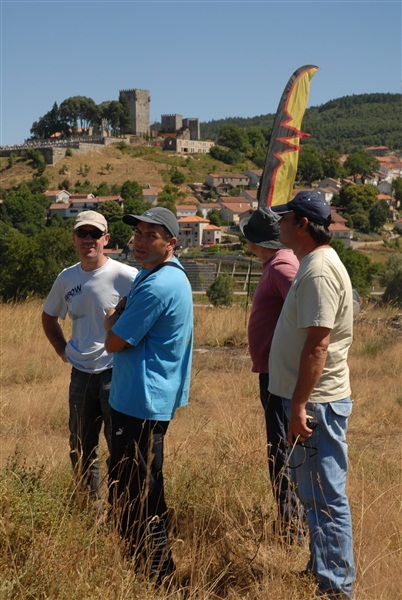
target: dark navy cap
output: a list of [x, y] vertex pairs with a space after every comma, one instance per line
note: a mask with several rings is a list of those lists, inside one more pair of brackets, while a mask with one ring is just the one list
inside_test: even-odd
[[328, 227], [330, 223], [331, 213], [330, 206], [319, 192], [311, 191], [300, 191], [294, 198], [294, 199], [283, 205], [271, 206], [271, 209], [277, 214], [281, 215], [293, 211], [297, 214], [306, 218], [311, 222]]

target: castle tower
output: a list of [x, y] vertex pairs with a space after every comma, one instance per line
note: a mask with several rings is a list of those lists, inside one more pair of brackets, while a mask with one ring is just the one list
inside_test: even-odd
[[161, 116], [161, 128], [162, 132], [167, 133], [175, 133], [182, 128], [183, 122], [182, 115], [174, 114], [165, 114]]
[[200, 128], [199, 119], [195, 118], [187, 118], [183, 119], [183, 127], [189, 129], [190, 133], [190, 140], [200, 140]]
[[132, 89], [130, 90], [123, 90], [119, 92], [119, 98], [123, 97], [127, 100], [130, 112], [131, 121], [130, 130], [128, 133], [132, 133], [135, 135], [150, 135], [150, 93], [146, 90]]

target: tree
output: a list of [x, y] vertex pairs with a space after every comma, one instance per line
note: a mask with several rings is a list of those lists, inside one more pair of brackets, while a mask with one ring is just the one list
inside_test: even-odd
[[393, 304], [397, 306], [402, 307], [402, 268], [394, 275], [387, 285], [383, 295], [383, 301], [387, 303]]
[[349, 155], [344, 164], [344, 167], [347, 173], [352, 176], [355, 182], [357, 181], [357, 177], [360, 176], [361, 178], [361, 182], [364, 184], [367, 177], [369, 175], [376, 169], [379, 167], [379, 163], [375, 157], [363, 151], [359, 151], [353, 153]]
[[131, 226], [126, 224], [121, 220], [117, 222], [112, 222], [109, 227], [110, 239], [109, 243], [109, 247], [113, 248], [117, 247], [124, 250], [128, 248], [128, 242], [132, 234], [133, 230]]
[[402, 177], [398, 177], [392, 181], [391, 186], [394, 196], [397, 201], [402, 202]]
[[66, 131], [68, 127], [61, 117], [59, 108], [56, 102], [55, 102], [51, 110], [38, 120], [34, 122], [32, 126], [30, 131], [34, 138], [46, 139], [51, 137], [53, 134]]
[[267, 142], [263, 132], [260, 127], [250, 126], [246, 131], [249, 143], [252, 147], [254, 151], [260, 150], [264, 153], [266, 153], [267, 147]]
[[60, 106], [60, 118], [67, 123], [73, 132], [76, 133], [79, 125], [82, 130], [99, 121], [99, 112], [97, 106], [93, 100], [84, 96], [74, 96], [63, 101]]
[[32, 236], [36, 234], [45, 227], [46, 221], [46, 209], [49, 203], [48, 199], [40, 193], [33, 194], [26, 184], [22, 184], [16, 189], [12, 190], [6, 195], [1, 208], [1, 220], [10, 225], [22, 233]]
[[122, 185], [120, 194], [126, 204], [130, 200], [141, 200], [143, 196], [142, 188], [135, 180], [129, 181], [131, 180], [126, 180]]
[[92, 192], [95, 197], [103, 196], [107, 196], [111, 194], [111, 191], [108, 184], [105, 182], [101, 182], [98, 186], [94, 188]]
[[52, 228], [46, 228], [35, 237], [29, 237], [4, 225], [0, 226], [0, 248], [2, 256], [2, 261], [0, 267], [0, 296], [3, 301], [15, 300], [21, 301], [34, 295], [43, 297], [47, 295], [58, 273], [64, 268], [76, 262], [78, 258], [71, 237], [71, 232], [66, 229]]
[[232, 150], [236, 150], [240, 152], [246, 152], [250, 149], [250, 145], [248, 136], [246, 131], [235, 125], [224, 125], [221, 129], [219, 133], [218, 140], [218, 144]]
[[402, 254], [396, 253], [390, 256], [387, 261], [384, 272], [380, 278], [380, 282], [382, 286], [386, 287], [394, 278], [397, 273], [402, 270]]
[[223, 273], [225, 274], [218, 275], [210, 286], [207, 288], [206, 293], [209, 300], [215, 307], [222, 306], [230, 306], [233, 301], [234, 279], [230, 275]]
[[381, 200], [370, 207], [369, 212], [369, 217], [370, 229], [373, 231], [380, 231], [388, 219], [390, 210], [388, 204], [386, 200]]
[[320, 153], [319, 153], [318, 149], [311, 145], [305, 145], [299, 153], [299, 158], [297, 176], [298, 179], [304, 181], [311, 186], [312, 182], [323, 177], [323, 170]]
[[106, 219], [109, 225], [113, 222], [121, 221], [122, 215], [122, 210], [118, 203], [112, 200], [107, 200], [109, 201], [102, 202], [99, 207], [97, 211], [102, 214]]
[[357, 184], [355, 185], [350, 183], [345, 185], [340, 189], [339, 193], [334, 195], [332, 202], [332, 204], [341, 207], [346, 208], [348, 213], [351, 214], [358, 211], [368, 211], [375, 202], [378, 195], [378, 191], [376, 187], [372, 185]]
[[221, 223], [219, 211], [217, 209], [213, 209], [207, 213], [207, 218], [210, 222], [211, 224], [216, 226], [219, 227], [221, 226]]
[[340, 175], [342, 169], [339, 161], [340, 157], [340, 153], [333, 149], [327, 149], [322, 152], [321, 158], [324, 177], [334, 178], [337, 179]]
[[383, 301], [397, 306], [402, 307], [402, 254], [392, 254], [388, 259], [385, 270], [380, 279], [381, 284], [386, 287], [383, 296]]
[[366, 294], [371, 287], [374, 275], [378, 272], [378, 266], [373, 264], [368, 257], [355, 251], [351, 248], [346, 249], [340, 240], [333, 240], [330, 245], [335, 249], [349, 274], [353, 288], [354, 288], [362, 295]]
[[175, 185], [180, 185], [184, 183], [185, 181], [185, 175], [180, 171], [176, 168], [171, 171], [170, 178], [171, 183]]

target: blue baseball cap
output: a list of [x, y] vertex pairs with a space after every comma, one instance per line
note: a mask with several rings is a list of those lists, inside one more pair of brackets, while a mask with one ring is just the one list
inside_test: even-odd
[[331, 210], [329, 205], [325, 200], [321, 193], [312, 191], [301, 191], [292, 200], [285, 204], [270, 207], [274, 213], [281, 215], [292, 211], [300, 216], [305, 217], [311, 222], [328, 227], [331, 221]]

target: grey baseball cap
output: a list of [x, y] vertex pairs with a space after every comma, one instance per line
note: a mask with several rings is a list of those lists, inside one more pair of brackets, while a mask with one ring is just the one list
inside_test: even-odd
[[140, 221], [148, 223], [162, 225], [169, 231], [172, 236], [177, 238], [179, 235], [179, 226], [176, 218], [172, 211], [163, 207], [155, 207], [146, 211], [141, 215], [124, 214], [123, 218], [123, 222], [132, 226], [136, 226]]

